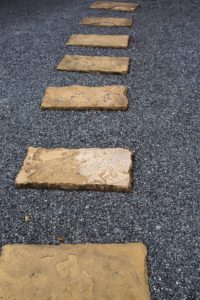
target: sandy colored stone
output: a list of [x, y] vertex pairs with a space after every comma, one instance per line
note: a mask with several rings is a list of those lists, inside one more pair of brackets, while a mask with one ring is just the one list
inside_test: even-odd
[[127, 89], [125, 86], [119, 86], [90, 87], [84, 86], [78, 86], [56, 87], [48, 87], [46, 91], [41, 105], [41, 109], [49, 109], [72, 110], [86, 110], [90, 109], [101, 110], [125, 110], [128, 108]]
[[120, 57], [92, 56], [70, 55], [65, 55], [64, 57], [58, 65], [56, 70], [67, 71], [88, 72], [112, 73], [121, 74], [126, 74], [128, 73], [129, 63], [129, 58], [127, 57]]
[[133, 243], [131, 244], [86, 244], [50, 246], [26, 245], [8, 245], [4, 246], [0, 259], [0, 300], [89, 300], [150, 300], [150, 294], [148, 282], [146, 260], [147, 253], [146, 248], [142, 243]]
[[122, 191], [127, 192], [131, 190], [132, 156], [132, 152], [126, 149], [120, 148], [107, 148], [103, 149], [99, 148], [75, 149], [66, 149], [62, 148], [54, 149], [46, 149], [29, 147], [28, 152], [21, 169], [16, 179], [16, 187], [34, 187], [53, 188], [77, 190], [81, 189], [88, 190], [113, 191]]
[[100, 9], [104, 9], [120, 11], [134, 12], [137, 8], [139, 5], [135, 3], [118, 2], [100, 1], [95, 1], [94, 3], [90, 5], [90, 8]]
[[129, 37], [128, 35], [105, 35], [87, 34], [72, 34], [70, 38], [66, 44], [67, 45], [80, 46], [93, 47], [112, 48], [126, 48], [128, 47]]
[[133, 22], [132, 21], [131, 19], [124, 18], [120, 18], [102, 17], [86, 17], [81, 20], [81, 25], [87, 25], [98, 26], [115, 27], [131, 27]]

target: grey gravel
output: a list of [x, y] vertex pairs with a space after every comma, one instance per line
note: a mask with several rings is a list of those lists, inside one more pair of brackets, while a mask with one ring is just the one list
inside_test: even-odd
[[[0, 83], [1, 87], [0, 106], [0, 222], [1, 244], [18, 243], [57, 244], [57, 236], [64, 236], [66, 243], [78, 243], [93, 242], [104, 243], [141, 241], [147, 245], [149, 253], [148, 262], [152, 299], [162, 299], [193, 300], [200, 299], [200, 196], [199, 175], [200, 155], [200, 125], [199, 82], [198, 72], [200, 41], [200, 4], [198, 0], [140, 0], [141, 7], [136, 13], [112, 12], [100, 10], [89, 10], [88, 6], [93, 0], [28, 0], [1, 0], [0, 5]], [[39, 190], [17, 190], [14, 186], [14, 180], [19, 170], [29, 145], [45, 147], [124, 147], [136, 150], [133, 193], [74, 192]], [[39, 108], [46, 86], [62, 86], [71, 84], [97, 85], [126, 84], [129, 89], [130, 108], [125, 112], [63, 112], [53, 111], [41, 112]], [[129, 75], [101, 75], [58, 72], [55, 67], [65, 54], [108, 55], [128, 55], [132, 60]], [[73, 33], [129, 34], [132, 38], [128, 50], [99, 49], [68, 47], [63, 46], [69, 37]], [[132, 28], [103, 28], [80, 26], [79, 21], [83, 16], [105, 16], [134, 17], [136, 25]], [[31, 221], [24, 222], [24, 215], [31, 215]]]

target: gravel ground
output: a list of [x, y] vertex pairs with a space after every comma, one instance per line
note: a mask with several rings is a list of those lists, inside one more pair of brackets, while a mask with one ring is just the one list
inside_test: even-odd
[[[198, 75], [197, 71], [200, 43], [199, 22], [200, 6], [197, 0], [140, 0], [141, 8], [134, 14], [122, 12], [109, 12], [102, 10], [89, 10], [88, 5], [93, 0], [28, 0], [0, 0], [0, 47], [1, 51], [0, 78], [1, 89], [0, 108], [0, 132], [1, 136], [0, 155], [0, 220], [1, 244], [18, 243], [57, 244], [57, 236], [65, 236], [65, 243], [77, 243], [94, 242], [103, 243], [144, 242], [148, 247], [149, 254], [148, 261], [152, 299], [162, 299], [193, 300], [200, 299], [200, 237], [199, 172], [200, 140], [199, 121], [200, 109], [198, 95]], [[124, 147], [136, 150], [133, 193], [76, 192], [39, 190], [15, 190], [14, 180], [24, 159], [28, 145], [46, 147]], [[63, 86], [71, 84], [95, 85], [124, 84], [128, 85], [130, 106], [128, 112], [61, 112], [51, 111], [41, 112], [39, 108], [46, 86]], [[101, 55], [120, 55], [129, 56], [132, 60], [129, 75], [110, 75], [69, 73], [56, 71], [55, 67], [65, 53], [72, 54]], [[132, 37], [128, 50], [76, 48], [63, 46], [65, 42], [72, 33], [89, 33], [128, 34]], [[134, 16], [135, 24], [134, 28], [104, 28], [80, 26], [79, 21], [83, 16]], [[31, 222], [25, 223], [23, 217], [27, 214], [31, 216]]]

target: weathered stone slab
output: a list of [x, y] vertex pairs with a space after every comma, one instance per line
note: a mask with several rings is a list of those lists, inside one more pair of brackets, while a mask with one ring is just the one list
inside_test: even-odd
[[99, 26], [114, 27], [131, 27], [133, 22], [132, 21], [131, 19], [124, 18], [120, 18], [102, 17], [86, 17], [82, 19], [80, 24], [83, 25]]
[[121, 74], [126, 74], [128, 73], [129, 63], [129, 58], [127, 57], [118, 57], [96, 56], [91, 56], [71, 55], [65, 55], [64, 57], [58, 65], [56, 70], [67, 71], [88, 72], [112, 73]]
[[76, 86], [68, 86], [66, 87], [48, 87], [46, 91], [41, 105], [41, 109], [49, 109], [72, 110], [86, 110], [90, 109], [101, 110], [125, 110], [128, 108], [127, 89], [125, 86], [110, 86], [98, 87]]
[[132, 156], [132, 152], [126, 149], [120, 148], [109, 148], [101, 149], [97, 148], [83, 149], [66, 149], [62, 148], [54, 149], [46, 149], [29, 147], [28, 152], [21, 169], [16, 179], [16, 187], [34, 187], [53, 188], [73, 190], [89, 190], [112, 191], [131, 191]]
[[137, 242], [132, 244], [85, 244], [50, 246], [26, 245], [7, 245], [3, 247], [2, 253], [0, 259], [0, 298], [3, 300], [43, 300], [47, 299], [70, 300], [101, 300], [105, 299], [110, 300], [150, 300], [150, 294], [148, 282], [146, 261], [147, 251], [145, 245]]
[[100, 1], [95, 1], [94, 3], [90, 5], [90, 8], [101, 9], [114, 10], [118, 11], [122, 11], [133, 12], [138, 8], [139, 4], [134, 3], [118, 2]]
[[72, 34], [70, 38], [66, 45], [81, 46], [91, 47], [116, 48], [126, 48], [128, 47], [129, 37], [128, 35], [106, 35], [86, 34]]

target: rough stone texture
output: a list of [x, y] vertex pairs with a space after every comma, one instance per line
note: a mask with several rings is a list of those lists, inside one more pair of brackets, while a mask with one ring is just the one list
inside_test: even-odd
[[133, 23], [134, 22], [130, 19], [126, 18], [121, 18], [103, 17], [86, 17], [81, 20], [80, 24], [85, 25], [99, 26], [114, 27], [131, 27]]
[[90, 8], [101, 9], [106, 9], [110, 10], [123, 11], [134, 12], [137, 8], [139, 5], [135, 3], [116, 2], [99, 1], [97, 1], [90, 5]]
[[23, 165], [16, 179], [16, 187], [34, 187], [53, 188], [77, 190], [82, 189], [89, 190], [112, 191], [131, 191], [132, 152], [126, 149], [120, 148], [110, 148], [100, 149], [96, 148], [84, 149], [66, 149], [62, 148], [54, 149], [46, 149], [29, 147], [28, 152]]
[[41, 109], [49, 109], [72, 110], [86, 110], [90, 109], [101, 110], [125, 110], [128, 108], [127, 87], [118, 85], [114, 86], [94, 87], [80, 86], [54, 87], [48, 87], [46, 91], [41, 105]]
[[5, 300], [45, 300], [49, 299], [66, 300], [100, 300], [104, 299], [111, 300], [150, 300], [150, 295], [148, 283], [146, 261], [147, 251], [145, 246], [140, 243], [134, 243], [132, 244], [86, 244], [51, 246], [21, 245], [8, 245], [3, 247], [2, 255], [0, 258], [0, 299]]
[[91, 56], [71, 55], [65, 55], [64, 57], [58, 65], [56, 70], [66, 71], [87, 72], [96, 72], [107, 73], [126, 74], [128, 73], [129, 63], [129, 58], [127, 57], [118, 57], [110, 56], [112, 57], [106, 56]]
[[129, 37], [128, 35], [105, 35], [87, 34], [72, 34], [70, 38], [66, 44], [66, 45], [81, 46], [93, 47], [112, 48], [126, 48], [128, 47]]

